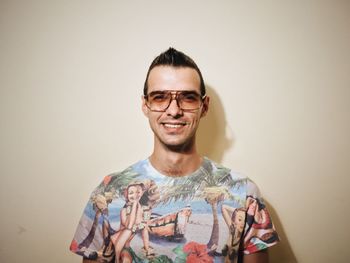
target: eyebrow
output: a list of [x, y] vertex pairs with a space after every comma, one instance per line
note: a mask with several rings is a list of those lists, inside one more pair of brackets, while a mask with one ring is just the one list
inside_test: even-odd
[[157, 91], [153, 91], [148, 94], [155, 94], [159, 93], [157, 94], [172, 92], [176, 92], [188, 94], [200, 94], [197, 91], [193, 90], [155, 90]]

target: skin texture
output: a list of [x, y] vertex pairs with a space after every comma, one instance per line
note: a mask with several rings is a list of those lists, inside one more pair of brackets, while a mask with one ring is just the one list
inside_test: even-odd
[[[200, 109], [192, 112], [183, 111], [177, 105], [176, 100], [172, 100], [169, 106], [165, 112], [154, 112], [150, 111], [146, 104], [144, 97], [142, 97], [142, 111], [149, 121], [150, 126], [154, 134], [154, 150], [150, 158], [151, 163], [157, 170], [166, 175], [173, 176], [183, 176], [191, 173], [198, 169], [202, 161], [201, 156], [197, 153], [195, 141], [197, 129], [201, 118], [207, 114], [209, 107], [209, 97], [205, 98]], [[148, 93], [160, 90], [194, 90], [200, 94], [200, 79], [198, 73], [193, 69], [185, 67], [157, 66], [151, 70], [148, 81]], [[268, 254], [267, 249], [263, 251], [244, 256], [243, 263], [268, 263]], [[84, 259], [82, 263], [88, 263], [97, 262]], [[178, 127], [171, 127], [166, 125], [169, 124], [178, 124]]]
[[[165, 112], [153, 112], [147, 107], [145, 99], [142, 96], [142, 108], [144, 115], [148, 118], [150, 126], [154, 134], [154, 150], [150, 158], [152, 165], [165, 174], [170, 175], [179, 176], [188, 174], [196, 170], [199, 166], [202, 160], [196, 150], [195, 143], [195, 135], [201, 118], [205, 116], [208, 110], [209, 101], [209, 97], [205, 98], [200, 109], [190, 112], [181, 110], [177, 105], [176, 100], [172, 100], [169, 106]], [[188, 90], [195, 91], [200, 94], [200, 79], [198, 74], [193, 68], [183, 67], [157, 66], [151, 70], [148, 81], [148, 92], [163, 90], [176, 90], [181, 91]], [[178, 125], [176, 128], [167, 126], [169, 124]]]
[[[174, 99], [165, 112], [153, 112], [143, 105], [143, 112], [148, 117], [151, 128], [155, 135], [155, 146], [154, 151], [158, 151], [162, 148], [170, 148], [177, 149], [179, 152], [188, 150], [193, 147], [195, 137], [195, 133], [202, 115], [202, 111], [198, 110], [193, 112], [184, 112], [178, 107], [176, 102]], [[200, 81], [196, 71], [190, 68], [175, 68], [167, 66], [154, 67], [150, 73], [148, 83], [149, 87], [148, 92], [163, 90], [192, 90], [199, 93], [199, 87]], [[181, 126], [177, 128], [170, 128], [165, 126], [166, 123], [177, 124], [181, 124]]]

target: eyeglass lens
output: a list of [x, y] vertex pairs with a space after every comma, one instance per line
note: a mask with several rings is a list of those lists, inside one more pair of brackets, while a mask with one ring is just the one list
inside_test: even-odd
[[157, 111], [163, 111], [167, 109], [171, 103], [172, 99], [176, 99], [178, 106], [183, 110], [195, 110], [200, 108], [202, 102], [202, 98], [197, 92], [193, 91], [155, 91], [148, 94], [147, 99], [148, 103], [148, 107], [152, 110]]

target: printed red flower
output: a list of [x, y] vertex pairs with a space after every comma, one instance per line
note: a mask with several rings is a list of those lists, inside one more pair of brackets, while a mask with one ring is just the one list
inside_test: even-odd
[[74, 252], [76, 252], [78, 249], [78, 243], [73, 239], [70, 246], [70, 250]]
[[201, 244], [194, 242], [189, 242], [184, 246], [183, 251], [188, 254], [186, 259], [186, 263], [210, 263], [214, 262], [212, 257], [209, 255], [208, 254], [207, 246], [205, 244]]
[[255, 244], [250, 241], [244, 245], [246, 246], [245, 248], [245, 252], [246, 250], [249, 254], [257, 252], [259, 250], [257, 246], [255, 245], [257, 244]]
[[110, 176], [105, 176], [103, 180], [103, 182], [105, 186], [108, 185], [111, 180], [111, 176], [109, 175]]

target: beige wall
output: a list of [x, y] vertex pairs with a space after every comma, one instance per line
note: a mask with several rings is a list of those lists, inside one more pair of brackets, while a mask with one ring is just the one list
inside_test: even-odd
[[202, 124], [199, 137], [199, 147], [205, 155], [251, 177], [261, 188], [283, 240], [281, 244], [271, 251], [272, 262], [348, 262], [349, 183], [350, 85], [350, 1], [93, 1], [2, 1], [0, 5], [0, 133], [1, 211], [0, 262], [80, 262], [79, 258], [68, 251], [68, 247], [89, 194], [103, 176], [148, 156], [152, 148], [152, 135], [140, 110], [140, 95], [147, 67], [154, 57], [169, 46], [173, 46], [191, 55], [201, 67], [212, 98], [212, 110]]

